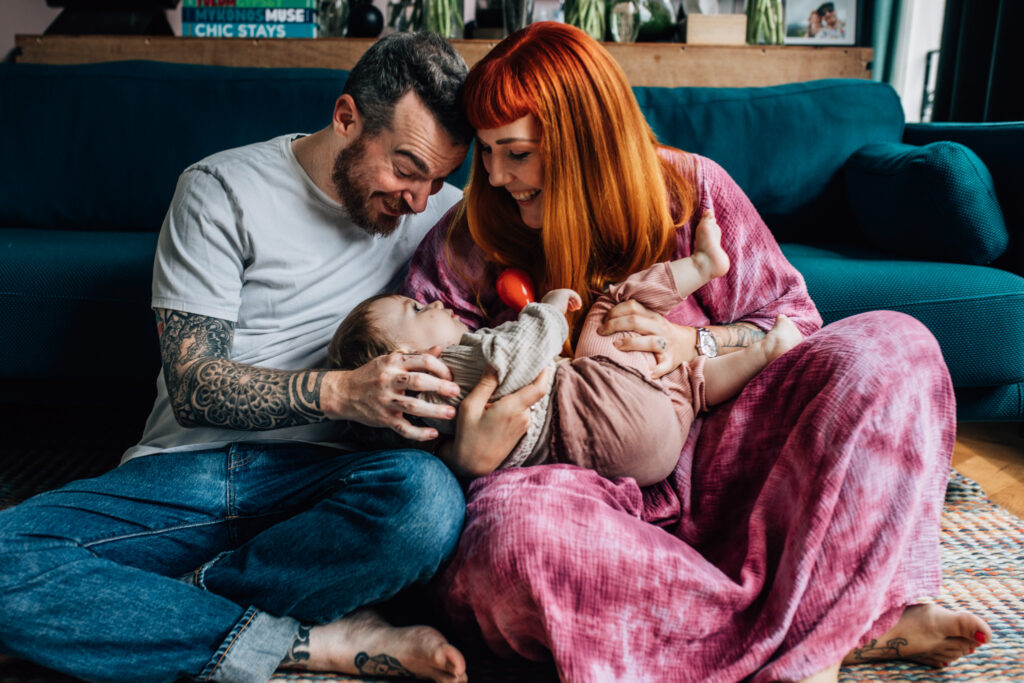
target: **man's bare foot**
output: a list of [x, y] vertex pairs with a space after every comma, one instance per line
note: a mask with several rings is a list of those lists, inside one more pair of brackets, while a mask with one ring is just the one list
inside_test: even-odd
[[281, 664], [281, 668], [286, 668], [365, 675], [431, 679], [437, 683], [462, 683], [467, 680], [465, 659], [462, 654], [435, 629], [427, 626], [395, 627], [385, 621], [372, 609], [362, 609], [340, 620], [316, 627], [300, 627], [299, 636]]
[[693, 252], [691, 256], [698, 271], [706, 281], [725, 275], [728, 271], [730, 266], [730, 260], [728, 255], [721, 245], [721, 231], [711, 211], [705, 211], [695, 231]]
[[908, 660], [938, 668], [945, 667], [963, 655], [973, 652], [977, 646], [991, 641], [992, 635], [990, 627], [980, 618], [967, 612], [956, 612], [934, 604], [918, 604], [906, 608], [896, 625], [886, 633], [851, 651], [843, 660], [844, 665], [896, 659]]
[[773, 327], [759, 343], [762, 347], [769, 363], [796, 346], [803, 340], [803, 336], [797, 327], [783, 314], [778, 314]]

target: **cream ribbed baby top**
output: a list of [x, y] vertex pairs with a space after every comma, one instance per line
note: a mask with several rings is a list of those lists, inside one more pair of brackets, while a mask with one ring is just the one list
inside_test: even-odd
[[[454, 381], [462, 388], [459, 397], [445, 397], [430, 393], [421, 394], [420, 399], [457, 406], [476, 385], [488, 365], [497, 370], [498, 384], [491, 401], [514, 392], [533, 382], [545, 367], [554, 366], [569, 331], [565, 315], [555, 307], [544, 303], [530, 303], [520, 312], [518, 320], [507, 322], [494, 328], [484, 328], [463, 335], [459, 344], [447, 347], [442, 351], [440, 359], [452, 372]], [[545, 396], [531, 407], [531, 422], [527, 432], [500, 467], [514, 467], [522, 464], [538, 448], [545, 448], [550, 427], [549, 417], [552, 389], [554, 385], [552, 381]], [[455, 420], [423, 420], [442, 434], [454, 434]]]

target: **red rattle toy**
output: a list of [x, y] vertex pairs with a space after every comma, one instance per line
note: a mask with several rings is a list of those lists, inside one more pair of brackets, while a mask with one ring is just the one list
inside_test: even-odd
[[528, 274], [519, 268], [506, 268], [498, 277], [496, 283], [497, 293], [504, 303], [518, 311], [523, 309], [527, 304], [535, 301], [533, 285]]

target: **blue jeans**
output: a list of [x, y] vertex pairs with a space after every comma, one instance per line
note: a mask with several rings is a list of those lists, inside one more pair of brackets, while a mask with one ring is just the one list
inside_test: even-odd
[[333, 621], [364, 605], [386, 600], [411, 583], [428, 581], [454, 550], [464, 515], [464, 499], [457, 481], [439, 460], [419, 450], [350, 453], [306, 444], [235, 444], [223, 449], [143, 456], [130, 461], [104, 475], [43, 493], [0, 513], [0, 651], [93, 681], [173, 681], [179, 678], [246, 682], [268, 680], [293, 642], [300, 625]]

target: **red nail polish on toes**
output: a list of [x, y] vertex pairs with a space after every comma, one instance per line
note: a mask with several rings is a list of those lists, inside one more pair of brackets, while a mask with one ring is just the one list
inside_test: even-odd
[[974, 639], [981, 644], [985, 644], [987, 641], [987, 635], [983, 632], [979, 631], [974, 634]]

